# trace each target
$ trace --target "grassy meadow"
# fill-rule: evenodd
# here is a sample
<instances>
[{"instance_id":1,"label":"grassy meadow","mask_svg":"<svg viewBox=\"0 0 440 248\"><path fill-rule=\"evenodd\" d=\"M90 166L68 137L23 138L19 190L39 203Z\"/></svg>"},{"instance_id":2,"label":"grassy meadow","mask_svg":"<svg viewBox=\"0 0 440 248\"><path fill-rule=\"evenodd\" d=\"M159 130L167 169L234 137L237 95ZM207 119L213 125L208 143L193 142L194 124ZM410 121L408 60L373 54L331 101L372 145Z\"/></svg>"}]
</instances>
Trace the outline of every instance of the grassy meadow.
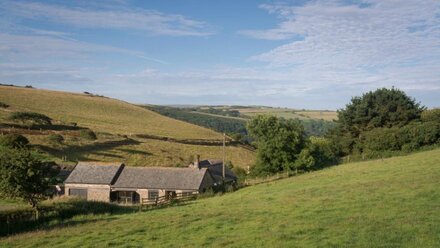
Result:
<instances>
[{"instance_id":1,"label":"grassy meadow","mask_svg":"<svg viewBox=\"0 0 440 248\"><path fill-rule=\"evenodd\" d=\"M6 117L10 111L30 111L44 114L58 121L66 123L74 122L81 126L87 127L95 131L116 134L144 134L175 138L178 139L221 139L221 134L208 129L173 119L165 117L147 109L115 99L72 93L14 87L0 86L0 101L8 104L12 107L0 110L0 117Z\"/></svg>"},{"instance_id":2,"label":"grassy meadow","mask_svg":"<svg viewBox=\"0 0 440 248\"><path fill-rule=\"evenodd\" d=\"M264 184L249 187L225 195L202 199L184 205L129 214L111 215L88 215L78 216L59 224L54 224L51 228L0 239L0 247L79 247L106 247L111 246L134 247L181 247L375 247L440 247L440 193L439 189L440 173L440 149L387 159L339 165L319 171Z\"/></svg>"},{"instance_id":3,"label":"grassy meadow","mask_svg":"<svg viewBox=\"0 0 440 248\"><path fill-rule=\"evenodd\" d=\"M167 166L186 165L190 157L200 153L202 158L222 158L222 147L215 146L190 145L160 140L136 138L135 134L140 134L177 139L218 140L222 139L222 135L212 130L163 116L145 108L114 99L89 95L16 87L0 86L0 101L11 106L5 109L0 109L0 122L6 125L12 124L6 119L12 111L30 111L44 114L54 119L54 123L61 126L76 122L78 127L91 129L97 134L98 140L90 140L79 138L79 131L72 129L37 130L15 129L15 132L22 133L30 140L31 145L45 152L50 159L69 164L74 164L78 161L123 161L130 166ZM227 147L227 159L232 161L234 165L246 167L252 164L254 160L254 153L239 147ZM65 140L60 143L53 143L48 138L48 134L61 134ZM65 157L68 161L62 161ZM6 126L5 129L11 130Z\"/></svg>"},{"instance_id":4,"label":"grassy meadow","mask_svg":"<svg viewBox=\"0 0 440 248\"><path fill-rule=\"evenodd\" d=\"M284 108L257 107L251 108L236 108L243 116L252 117L261 114L268 114L288 119L292 119L309 120L307 119L319 120L332 121L337 119L337 113L334 111L307 110L299 110Z\"/></svg>"},{"instance_id":5,"label":"grassy meadow","mask_svg":"<svg viewBox=\"0 0 440 248\"><path fill-rule=\"evenodd\" d=\"M102 161L106 162L117 161L123 161L130 166L187 166L195 154L201 154L201 159L222 158L223 151L221 146L213 146L184 144L167 141L148 139L130 138L126 139L118 136L102 135L98 133L98 140L94 141L83 140L65 135L65 141L61 144L54 144L47 141L46 135L26 135L33 145L46 152L49 156L57 161L61 161L63 157L67 157L67 162L76 163L73 161ZM235 165L245 168L253 164L255 157L255 153L245 149L235 146L226 146L226 160L230 161Z\"/></svg>"}]
</instances>

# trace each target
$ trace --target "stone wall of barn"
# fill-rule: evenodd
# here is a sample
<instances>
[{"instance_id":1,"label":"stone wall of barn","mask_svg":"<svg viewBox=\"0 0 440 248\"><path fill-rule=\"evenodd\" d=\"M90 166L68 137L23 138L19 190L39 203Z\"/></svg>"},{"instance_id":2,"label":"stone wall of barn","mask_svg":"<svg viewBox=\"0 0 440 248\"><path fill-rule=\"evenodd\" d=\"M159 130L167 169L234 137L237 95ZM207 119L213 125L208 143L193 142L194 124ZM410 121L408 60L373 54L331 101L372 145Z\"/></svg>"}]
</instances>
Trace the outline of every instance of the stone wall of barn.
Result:
<instances>
[{"instance_id":1,"label":"stone wall of barn","mask_svg":"<svg viewBox=\"0 0 440 248\"><path fill-rule=\"evenodd\" d=\"M103 185L83 184L66 184L65 187L65 195L70 196L70 189L86 189L87 191L87 200L92 201L97 201L110 202L110 186L108 185Z\"/></svg>"}]
</instances>

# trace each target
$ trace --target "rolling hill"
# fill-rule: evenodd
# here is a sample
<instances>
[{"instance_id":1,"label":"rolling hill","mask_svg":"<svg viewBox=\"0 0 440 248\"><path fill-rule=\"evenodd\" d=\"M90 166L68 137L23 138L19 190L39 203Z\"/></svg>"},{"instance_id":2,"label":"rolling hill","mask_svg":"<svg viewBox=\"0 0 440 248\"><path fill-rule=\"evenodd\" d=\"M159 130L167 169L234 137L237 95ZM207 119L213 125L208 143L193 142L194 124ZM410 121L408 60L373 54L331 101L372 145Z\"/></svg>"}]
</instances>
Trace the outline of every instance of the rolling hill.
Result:
<instances>
[{"instance_id":1,"label":"rolling hill","mask_svg":"<svg viewBox=\"0 0 440 248\"><path fill-rule=\"evenodd\" d=\"M129 214L79 216L60 224L54 224L47 230L37 231L0 239L0 247L31 247L40 246L63 247L127 246L134 247L180 247L377 247L440 247L440 193L438 189L440 178L440 149L410 155L380 160L339 165L323 170L273 182L249 187L221 196L202 199L184 205Z\"/></svg>"},{"instance_id":2,"label":"rolling hill","mask_svg":"<svg viewBox=\"0 0 440 248\"><path fill-rule=\"evenodd\" d=\"M212 130L185 122L166 117L142 107L119 100L87 94L82 94L18 87L0 86L0 102L8 104L9 108L0 108L1 132L11 132L11 123L6 119L12 111L28 111L41 113L51 117L59 128L52 130L29 130L12 127L12 131L24 134L34 146L45 152L51 157L59 161L66 159L69 164L79 160L116 161L126 161L128 165L141 166L168 166L185 165L193 154L201 154L202 158L220 158L222 153L221 147L193 144L184 144L173 142L167 138L174 140L221 140L223 135ZM232 146L228 148L227 159L239 166L249 166L253 161L254 153L239 147ZM96 132L98 139L93 141L78 139L78 131L70 127L73 122L80 128L88 128ZM48 135L54 133L64 135L64 142L58 144L48 141ZM138 138L137 135L151 136L151 139Z\"/></svg>"}]
</instances>

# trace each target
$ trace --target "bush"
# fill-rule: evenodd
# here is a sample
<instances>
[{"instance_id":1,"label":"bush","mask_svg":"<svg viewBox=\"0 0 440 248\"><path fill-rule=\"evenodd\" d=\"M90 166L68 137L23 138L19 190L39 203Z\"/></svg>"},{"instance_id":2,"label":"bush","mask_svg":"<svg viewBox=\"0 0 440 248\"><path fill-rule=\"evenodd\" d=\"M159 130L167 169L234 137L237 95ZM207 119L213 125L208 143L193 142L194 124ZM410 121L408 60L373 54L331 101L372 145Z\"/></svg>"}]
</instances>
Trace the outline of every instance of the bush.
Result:
<instances>
[{"instance_id":1,"label":"bush","mask_svg":"<svg viewBox=\"0 0 440 248\"><path fill-rule=\"evenodd\" d=\"M10 115L9 119L15 122L20 122L24 124L26 123L44 125L51 125L52 123L51 124L52 119L49 117L45 115L39 113L33 112L14 112Z\"/></svg>"},{"instance_id":2,"label":"bush","mask_svg":"<svg viewBox=\"0 0 440 248\"><path fill-rule=\"evenodd\" d=\"M0 137L0 145L5 147L14 148L21 148L26 146L29 142L27 138L21 135L17 134L8 134Z\"/></svg>"},{"instance_id":3,"label":"bush","mask_svg":"<svg viewBox=\"0 0 440 248\"><path fill-rule=\"evenodd\" d=\"M96 134L91 130L87 129L84 129L79 132L80 137L85 139L92 140L96 140L97 138Z\"/></svg>"},{"instance_id":4,"label":"bush","mask_svg":"<svg viewBox=\"0 0 440 248\"><path fill-rule=\"evenodd\" d=\"M415 122L400 128L381 128L372 130L368 132L364 133L364 140L362 141L364 149L364 153L369 156L373 154L378 155L388 151L399 151L410 152L418 149L421 147L440 143L440 122L429 121L431 122Z\"/></svg>"},{"instance_id":5,"label":"bush","mask_svg":"<svg viewBox=\"0 0 440 248\"><path fill-rule=\"evenodd\" d=\"M1 102L0 103L0 108L7 108L10 106L8 104Z\"/></svg>"},{"instance_id":6,"label":"bush","mask_svg":"<svg viewBox=\"0 0 440 248\"><path fill-rule=\"evenodd\" d=\"M440 108L436 108L434 109L426 110L422 112L421 116L421 120L427 122L431 121L435 121L440 122Z\"/></svg>"},{"instance_id":7,"label":"bush","mask_svg":"<svg viewBox=\"0 0 440 248\"><path fill-rule=\"evenodd\" d=\"M338 163L338 159L332 148L330 141L324 138L316 137L310 137L309 141L306 147L300 153L297 160L295 162L295 167L300 170L308 171L320 169L328 166L333 165Z\"/></svg>"},{"instance_id":8,"label":"bush","mask_svg":"<svg viewBox=\"0 0 440 248\"><path fill-rule=\"evenodd\" d=\"M64 137L62 135L58 134L49 134L47 137L48 140L53 143L57 143L58 144L63 142L64 141Z\"/></svg>"}]
</instances>

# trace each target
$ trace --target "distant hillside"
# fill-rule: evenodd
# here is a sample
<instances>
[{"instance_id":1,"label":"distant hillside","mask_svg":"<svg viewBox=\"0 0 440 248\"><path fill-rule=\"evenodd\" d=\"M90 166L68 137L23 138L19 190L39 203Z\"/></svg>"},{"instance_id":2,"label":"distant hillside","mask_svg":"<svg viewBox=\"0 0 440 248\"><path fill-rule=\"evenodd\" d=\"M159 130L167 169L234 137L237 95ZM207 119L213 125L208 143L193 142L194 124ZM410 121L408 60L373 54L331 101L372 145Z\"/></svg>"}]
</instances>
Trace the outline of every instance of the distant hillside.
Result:
<instances>
[{"instance_id":1,"label":"distant hillside","mask_svg":"<svg viewBox=\"0 0 440 248\"><path fill-rule=\"evenodd\" d=\"M81 94L16 87L10 87L0 86L0 101L7 103L11 106L9 110L26 111L32 111L42 113L56 120L67 122L75 122L80 126L85 126L96 131L127 135L132 134L146 134L176 138L187 139L221 139L221 134L208 129L173 119L165 117L154 112L138 106L114 99ZM0 111L1 117L6 115L5 111Z\"/></svg>"},{"instance_id":2,"label":"distant hillside","mask_svg":"<svg viewBox=\"0 0 440 248\"><path fill-rule=\"evenodd\" d=\"M231 135L236 134L240 134L244 142L252 140L247 135L246 122L251 118L260 114L267 114L290 119L296 119L300 120L304 127L306 134L312 136L323 136L328 130L336 125L334 122L322 119L305 117L291 110L271 108L263 107L221 106L205 106L179 107L152 105L146 105L144 107L166 116L191 123L209 128L223 133L223 132ZM331 116L336 113L323 111L321 116L320 111L308 111L308 115L313 115L317 117L324 116ZM248 110L253 112L247 112Z\"/></svg>"},{"instance_id":3,"label":"distant hillside","mask_svg":"<svg viewBox=\"0 0 440 248\"><path fill-rule=\"evenodd\" d=\"M221 196L198 200L184 205L130 214L81 216L61 223L53 222L48 229L16 235L9 238L0 239L0 247L66 246L70 247L87 246L97 246L168 247L184 247L440 247L440 193L438 189L440 178L440 149L406 156L358 163L346 164L282 180L249 187Z\"/></svg>"},{"instance_id":4,"label":"distant hillside","mask_svg":"<svg viewBox=\"0 0 440 248\"><path fill-rule=\"evenodd\" d=\"M209 129L178 120L172 119L136 105L114 99L86 94L79 94L18 87L0 86L0 102L7 104L9 108L0 108L0 126L2 133L13 132L23 134L29 139L34 147L45 152L51 157L60 162L65 159L68 164L80 160L115 161L126 161L128 165L141 166L167 166L186 165L195 154L200 154L202 158L221 158L222 152L220 145L199 145L199 140L222 140L222 134ZM54 126L35 129L17 126L6 118L12 113L17 111L30 111L47 115L53 119ZM253 163L254 153L239 147L229 146L227 152L227 160L231 160L236 165L246 167ZM89 140L79 137L80 129L89 128L97 134L98 140ZM51 142L49 134L59 134L64 137L64 141L60 143ZM170 140L184 140L187 144L173 142ZM172 139L167 141L167 137Z\"/></svg>"}]
</instances>

